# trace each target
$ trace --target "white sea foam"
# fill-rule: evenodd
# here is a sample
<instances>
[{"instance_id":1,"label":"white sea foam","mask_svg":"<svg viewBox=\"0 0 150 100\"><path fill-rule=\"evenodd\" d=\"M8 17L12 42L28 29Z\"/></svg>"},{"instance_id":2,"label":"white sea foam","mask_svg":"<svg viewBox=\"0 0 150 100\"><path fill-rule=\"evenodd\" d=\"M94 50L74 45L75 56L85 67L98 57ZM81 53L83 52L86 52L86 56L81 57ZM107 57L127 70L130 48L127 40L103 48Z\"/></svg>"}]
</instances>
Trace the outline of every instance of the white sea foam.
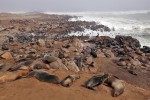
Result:
<instances>
[{"instance_id":1,"label":"white sea foam","mask_svg":"<svg viewBox=\"0 0 150 100\"><path fill-rule=\"evenodd\" d=\"M115 31L107 32L94 31L86 29L85 30L84 32L80 32L70 33L70 35L85 35L94 36L98 34L101 36L106 36L115 37L117 35L122 35L131 36L138 39L143 47L145 45L150 46L150 12L149 10L145 10L143 11L134 11L116 12L88 12L70 13L64 13L65 14L78 16L80 17L70 19L69 21L90 21L88 22L94 21L98 24L102 24L107 26L111 28L115 28ZM62 13L58 13L61 14L63 14Z\"/></svg>"}]
</instances>

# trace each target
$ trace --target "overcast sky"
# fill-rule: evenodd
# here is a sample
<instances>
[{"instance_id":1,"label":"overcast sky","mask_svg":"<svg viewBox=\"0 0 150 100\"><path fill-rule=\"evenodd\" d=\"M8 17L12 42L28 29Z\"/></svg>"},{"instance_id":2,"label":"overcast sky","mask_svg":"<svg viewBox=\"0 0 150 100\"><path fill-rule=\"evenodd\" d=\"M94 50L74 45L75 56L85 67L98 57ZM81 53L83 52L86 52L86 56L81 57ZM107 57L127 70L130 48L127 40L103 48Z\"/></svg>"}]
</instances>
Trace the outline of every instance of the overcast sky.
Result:
<instances>
[{"instance_id":1,"label":"overcast sky","mask_svg":"<svg viewBox=\"0 0 150 100\"><path fill-rule=\"evenodd\" d=\"M111 11L134 10L150 10L150 0L0 0L0 12L15 11L24 11L28 12L35 11L47 11L60 12L83 11Z\"/></svg>"}]
</instances>

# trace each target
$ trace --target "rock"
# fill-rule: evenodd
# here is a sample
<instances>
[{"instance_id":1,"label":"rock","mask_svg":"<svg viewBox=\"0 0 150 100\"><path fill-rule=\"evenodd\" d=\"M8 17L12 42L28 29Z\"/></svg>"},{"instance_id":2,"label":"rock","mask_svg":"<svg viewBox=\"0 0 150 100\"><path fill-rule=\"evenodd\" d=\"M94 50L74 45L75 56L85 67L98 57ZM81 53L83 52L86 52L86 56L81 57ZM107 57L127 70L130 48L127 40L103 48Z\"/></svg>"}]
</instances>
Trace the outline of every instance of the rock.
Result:
<instances>
[{"instance_id":1,"label":"rock","mask_svg":"<svg viewBox=\"0 0 150 100\"><path fill-rule=\"evenodd\" d=\"M115 58L115 56L113 52L110 50L108 50L104 53L106 57L111 58Z\"/></svg>"},{"instance_id":2,"label":"rock","mask_svg":"<svg viewBox=\"0 0 150 100\"><path fill-rule=\"evenodd\" d=\"M125 52L132 52L134 50L128 46L124 46L123 48Z\"/></svg>"},{"instance_id":3,"label":"rock","mask_svg":"<svg viewBox=\"0 0 150 100\"><path fill-rule=\"evenodd\" d=\"M132 59L131 58L130 63L135 66L140 66L141 64L138 60L134 60Z\"/></svg>"},{"instance_id":4,"label":"rock","mask_svg":"<svg viewBox=\"0 0 150 100\"><path fill-rule=\"evenodd\" d=\"M148 57L149 62L150 61L150 57Z\"/></svg>"},{"instance_id":5,"label":"rock","mask_svg":"<svg viewBox=\"0 0 150 100\"><path fill-rule=\"evenodd\" d=\"M126 66L128 64L124 61L120 61L116 63L118 64L116 65L122 66Z\"/></svg>"},{"instance_id":6,"label":"rock","mask_svg":"<svg viewBox=\"0 0 150 100\"><path fill-rule=\"evenodd\" d=\"M1 48L3 50L9 50L9 48L7 44L3 44Z\"/></svg>"},{"instance_id":7,"label":"rock","mask_svg":"<svg viewBox=\"0 0 150 100\"><path fill-rule=\"evenodd\" d=\"M92 66L94 67L89 67L90 72L93 73L97 73L98 69L98 67L96 66Z\"/></svg>"},{"instance_id":8,"label":"rock","mask_svg":"<svg viewBox=\"0 0 150 100\"><path fill-rule=\"evenodd\" d=\"M89 65L90 64L93 62L93 58L90 56L88 56L84 59L86 59L85 63Z\"/></svg>"},{"instance_id":9,"label":"rock","mask_svg":"<svg viewBox=\"0 0 150 100\"><path fill-rule=\"evenodd\" d=\"M28 54L24 56L26 57L24 58L31 59L37 59L38 58L36 54Z\"/></svg>"},{"instance_id":10,"label":"rock","mask_svg":"<svg viewBox=\"0 0 150 100\"><path fill-rule=\"evenodd\" d=\"M149 61L144 57L140 57L139 60L141 63L147 63Z\"/></svg>"},{"instance_id":11,"label":"rock","mask_svg":"<svg viewBox=\"0 0 150 100\"><path fill-rule=\"evenodd\" d=\"M150 57L150 53L146 53L145 56Z\"/></svg>"},{"instance_id":12,"label":"rock","mask_svg":"<svg viewBox=\"0 0 150 100\"><path fill-rule=\"evenodd\" d=\"M74 61L68 61L67 66L68 69L72 71L79 72L80 70L77 65L76 65Z\"/></svg>"},{"instance_id":13,"label":"rock","mask_svg":"<svg viewBox=\"0 0 150 100\"><path fill-rule=\"evenodd\" d=\"M102 52L98 54L98 58L99 57L103 58L106 57L104 53L103 54Z\"/></svg>"},{"instance_id":14,"label":"rock","mask_svg":"<svg viewBox=\"0 0 150 100\"><path fill-rule=\"evenodd\" d=\"M10 59L13 59L13 57L11 53L9 52L6 52L0 56L4 59L8 59L6 60Z\"/></svg>"},{"instance_id":15,"label":"rock","mask_svg":"<svg viewBox=\"0 0 150 100\"><path fill-rule=\"evenodd\" d=\"M16 62L21 62L29 60L30 59L26 59L28 58L21 56L23 55L19 55L15 57Z\"/></svg>"},{"instance_id":16,"label":"rock","mask_svg":"<svg viewBox=\"0 0 150 100\"><path fill-rule=\"evenodd\" d=\"M71 46L70 48L69 46L69 51L74 52L78 52L76 51L80 52L80 50L73 46Z\"/></svg>"},{"instance_id":17,"label":"rock","mask_svg":"<svg viewBox=\"0 0 150 100\"><path fill-rule=\"evenodd\" d=\"M60 61L55 61L51 63L50 62L50 67L56 69L64 70L68 70L68 68Z\"/></svg>"},{"instance_id":18,"label":"rock","mask_svg":"<svg viewBox=\"0 0 150 100\"><path fill-rule=\"evenodd\" d=\"M22 48L18 50L19 55L20 54L24 54L25 53L25 49Z\"/></svg>"},{"instance_id":19,"label":"rock","mask_svg":"<svg viewBox=\"0 0 150 100\"><path fill-rule=\"evenodd\" d=\"M4 52L5 51L1 51L0 49L0 54L1 56Z\"/></svg>"},{"instance_id":20,"label":"rock","mask_svg":"<svg viewBox=\"0 0 150 100\"><path fill-rule=\"evenodd\" d=\"M138 59L139 56L133 52L126 53L128 56L133 58L134 59Z\"/></svg>"},{"instance_id":21,"label":"rock","mask_svg":"<svg viewBox=\"0 0 150 100\"><path fill-rule=\"evenodd\" d=\"M54 41L53 44L56 45L60 43L58 41Z\"/></svg>"},{"instance_id":22,"label":"rock","mask_svg":"<svg viewBox=\"0 0 150 100\"><path fill-rule=\"evenodd\" d=\"M83 67L82 57L80 56L75 58L76 61L75 62L79 69L81 71Z\"/></svg>"},{"instance_id":23,"label":"rock","mask_svg":"<svg viewBox=\"0 0 150 100\"><path fill-rule=\"evenodd\" d=\"M31 50L27 51L27 54L36 54L37 52L37 50L33 49L29 49Z\"/></svg>"},{"instance_id":24,"label":"rock","mask_svg":"<svg viewBox=\"0 0 150 100\"><path fill-rule=\"evenodd\" d=\"M57 58L53 56L45 55L43 59L43 62L47 64L57 61Z\"/></svg>"},{"instance_id":25,"label":"rock","mask_svg":"<svg viewBox=\"0 0 150 100\"><path fill-rule=\"evenodd\" d=\"M39 38L38 43L40 46L45 46L46 44L44 40L42 39L40 39Z\"/></svg>"},{"instance_id":26,"label":"rock","mask_svg":"<svg viewBox=\"0 0 150 100\"><path fill-rule=\"evenodd\" d=\"M0 69L1 69L6 65L3 63L1 64L0 65Z\"/></svg>"},{"instance_id":27,"label":"rock","mask_svg":"<svg viewBox=\"0 0 150 100\"><path fill-rule=\"evenodd\" d=\"M143 64L144 67L148 67L149 69L150 65L148 64Z\"/></svg>"},{"instance_id":28,"label":"rock","mask_svg":"<svg viewBox=\"0 0 150 100\"><path fill-rule=\"evenodd\" d=\"M65 48L62 48L60 49L66 53L67 53L71 52L69 50Z\"/></svg>"},{"instance_id":29,"label":"rock","mask_svg":"<svg viewBox=\"0 0 150 100\"><path fill-rule=\"evenodd\" d=\"M135 53L142 56L143 54L143 52L139 49L137 49Z\"/></svg>"},{"instance_id":30,"label":"rock","mask_svg":"<svg viewBox=\"0 0 150 100\"><path fill-rule=\"evenodd\" d=\"M137 73L133 70L128 70L129 73L133 75L137 76Z\"/></svg>"},{"instance_id":31,"label":"rock","mask_svg":"<svg viewBox=\"0 0 150 100\"><path fill-rule=\"evenodd\" d=\"M77 38L74 38L72 41L73 46L78 48L83 49L83 45L82 41Z\"/></svg>"}]
</instances>

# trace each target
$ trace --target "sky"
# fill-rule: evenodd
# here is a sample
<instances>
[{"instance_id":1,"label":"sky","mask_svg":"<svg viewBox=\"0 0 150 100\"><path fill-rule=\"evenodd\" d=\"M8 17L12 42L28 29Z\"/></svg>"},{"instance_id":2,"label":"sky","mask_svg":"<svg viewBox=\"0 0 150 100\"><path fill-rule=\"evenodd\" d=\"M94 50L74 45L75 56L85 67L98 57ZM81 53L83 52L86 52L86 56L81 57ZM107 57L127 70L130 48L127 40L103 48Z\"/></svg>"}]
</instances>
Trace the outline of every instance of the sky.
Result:
<instances>
[{"instance_id":1,"label":"sky","mask_svg":"<svg viewBox=\"0 0 150 100\"><path fill-rule=\"evenodd\" d=\"M59 12L70 12L93 11L120 11L137 10L150 10L150 0L0 0L0 12L19 12L23 11L24 12L40 11Z\"/></svg>"}]
</instances>

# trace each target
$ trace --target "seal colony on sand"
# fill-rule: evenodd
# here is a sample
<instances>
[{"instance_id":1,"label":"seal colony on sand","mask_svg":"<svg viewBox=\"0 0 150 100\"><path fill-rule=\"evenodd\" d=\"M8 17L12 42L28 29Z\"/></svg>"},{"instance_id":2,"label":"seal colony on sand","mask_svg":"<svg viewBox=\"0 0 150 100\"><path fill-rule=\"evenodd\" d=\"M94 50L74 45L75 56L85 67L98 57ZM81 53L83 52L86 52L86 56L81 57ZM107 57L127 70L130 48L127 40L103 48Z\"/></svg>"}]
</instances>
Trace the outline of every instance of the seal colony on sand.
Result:
<instances>
[{"instance_id":1,"label":"seal colony on sand","mask_svg":"<svg viewBox=\"0 0 150 100\"><path fill-rule=\"evenodd\" d=\"M78 81L78 75L72 75L73 73L82 75L82 73L89 75L88 77L92 75L96 75L98 76L93 77L86 82L85 87L93 90L100 85L105 85L109 86L114 89L112 90L113 96L118 96L124 93L125 87L123 80L137 85L147 89L150 83L148 77L150 69L150 47L143 47L142 49L138 40L131 37L125 36L117 36L113 38L106 36L100 36L98 35L95 37L84 36L84 34L81 36L75 36L67 35L73 32L78 32L79 34L82 30L84 33L84 28L86 28L100 31L102 29L107 27L100 25L97 26L96 23L83 21L78 21L76 22L72 21L68 21L69 16L64 18L61 16L53 15L53 16L39 14L41 15L36 14L40 17L30 19L23 17L16 19L16 17L4 20L0 18L0 28L1 33L0 40L0 71L1 69L0 75L6 72L0 79L1 83L12 81L25 77L33 77L41 81L51 83L56 83L61 85L65 87L69 87L77 85L84 79L83 85L86 79L84 76ZM102 72L110 72L122 78L121 80L111 75L97 75ZM54 71L54 74L56 69L61 70L66 72L62 73L58 73L59 71L57 70L55 76L45 71L39 71L42 70L47 70ZM22 71L31 70L24 75L18 74L18 70L20 73L22 69ZM59 81L59 77L66 77ZM86 91L89 89L80 88ZM26 81L29 79L21 80L22 81ZM7 38L7 36L11 36L11 38ZM59 88L60 90L65 88ZM71 73L69 75L66 73ZM66 74L69 76L64 76ZM41 83L37 85L42 85ZM57 74L60 76L57 77ZM77 82L77 84L73 83ZM1 30L2 26L2 32Z\"/></svg>"}]
</instances>

